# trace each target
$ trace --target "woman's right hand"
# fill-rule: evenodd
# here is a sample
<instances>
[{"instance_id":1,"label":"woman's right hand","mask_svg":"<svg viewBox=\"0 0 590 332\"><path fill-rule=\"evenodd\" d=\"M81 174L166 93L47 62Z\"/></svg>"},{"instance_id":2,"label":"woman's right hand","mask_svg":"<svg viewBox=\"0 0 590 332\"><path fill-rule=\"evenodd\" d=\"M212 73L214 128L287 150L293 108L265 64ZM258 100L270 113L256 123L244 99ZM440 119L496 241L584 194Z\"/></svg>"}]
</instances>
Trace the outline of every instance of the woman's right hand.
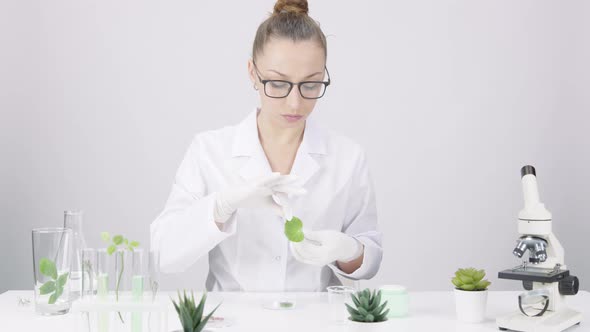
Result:
<instances>
[{"instance_id":1,"label":"woman's right hand","mask_svg":"<svg viewBox=\"0 0 590 332\"><path fill-rule=\"evenodd\" d=\"M298 196L306 193L305 189L296 183L297 179L295 175L285 175L275 172L275 173L248 181L244 183L227 189L217 194L214 212L214 218L216 223L222 224L228 220L235 211L240 208L270 209L277 215L283 217L283 207L276 202L271 196L278 193L290 196Z\"/></svg>"}]
</instances>

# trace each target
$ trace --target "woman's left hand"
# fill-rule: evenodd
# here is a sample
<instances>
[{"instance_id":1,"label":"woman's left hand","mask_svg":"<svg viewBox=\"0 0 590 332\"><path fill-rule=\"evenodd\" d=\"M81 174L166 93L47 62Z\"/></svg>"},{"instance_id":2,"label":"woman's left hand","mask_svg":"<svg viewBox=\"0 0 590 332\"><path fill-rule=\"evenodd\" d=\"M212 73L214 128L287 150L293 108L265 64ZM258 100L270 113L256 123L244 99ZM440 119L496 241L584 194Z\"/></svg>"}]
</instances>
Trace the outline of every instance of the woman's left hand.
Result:
<instances>
[{"instance_id":1,"label":"woman's left hand","mask_svg":"<svg viewBox=\"0 0 590 332\"><path fill-rule=\"evenodd\" d=\"M308 231L304 230L305 238L302 242L290 242L291 251L294 257L299 261L303 263L319 266L323 266L331 263L337 261L345 263L353 260L359 257L363 254L364 248L360 242L352 237L341 232L332 230Z\"/></svg>"}]
</instances>

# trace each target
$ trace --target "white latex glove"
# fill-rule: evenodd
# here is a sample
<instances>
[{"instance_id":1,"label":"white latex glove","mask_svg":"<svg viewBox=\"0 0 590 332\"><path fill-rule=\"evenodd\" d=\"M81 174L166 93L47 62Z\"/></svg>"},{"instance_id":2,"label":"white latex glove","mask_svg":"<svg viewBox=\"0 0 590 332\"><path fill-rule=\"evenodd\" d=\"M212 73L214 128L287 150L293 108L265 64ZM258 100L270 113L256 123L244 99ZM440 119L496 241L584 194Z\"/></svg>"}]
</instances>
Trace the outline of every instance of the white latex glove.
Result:
<instances>
[{"instance_id":1,"label":"white latex glove","mask_svg":"<svg viewBox=\"0 0 590 332\"><path fill-rule=\"evenodd\" d=\"M348 262L360 257L363 252L363 245L358 241L350 236L338 231L331 230L309 231L304 231L305 239L300 242L290 242L291 251L294 257L299 261L303 263L319 266L323 266L331 263L335 261Z\"/></svg>"},{"instance_id":2,"label":"white latex glove","mask_svg":"<svg viewBox=\"0 0 590 332\"><path fill-rule=\"evenodd\" d=\"M295 196L305 194L306 190L294 182L298 179L293 175L283 175L276 172L266 176L254 179L240 185L235 186L218 193L216 197L214 216L215 222L220 223L225 223L238 208L270 209L276 214L283 217L283 208L273 200L272 195L278 193Z\"/></svg>"}]
</instances>

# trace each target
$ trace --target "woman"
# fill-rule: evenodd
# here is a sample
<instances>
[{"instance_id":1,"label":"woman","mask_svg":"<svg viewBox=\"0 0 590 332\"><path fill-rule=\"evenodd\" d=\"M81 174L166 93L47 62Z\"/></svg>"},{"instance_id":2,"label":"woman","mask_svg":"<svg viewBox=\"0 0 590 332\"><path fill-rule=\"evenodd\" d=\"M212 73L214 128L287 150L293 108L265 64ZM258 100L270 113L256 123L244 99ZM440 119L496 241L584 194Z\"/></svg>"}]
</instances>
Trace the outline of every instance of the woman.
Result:
<instances>
[{"instance_id":1,"label":"woman","mask_svg":"<svg viewBox=\"0 0 590 332\"><path fill-rule=\"evenodd\" d=\"M361 148L350 140L321 130L309 118L318 99L323 96L330 80L326 65L327 52L326 39L318 24L308 16L307 1L291 1L279 0L275 5L273 14L258 27L248 68L253 86L260 96L260 106L238 125L197 134L178 170L170 196L163 212L151 225L152 246L160 251L161 267L164 272L179 272L185 270L204 254L209 253L210 269L206 284L207 290L238 291L323 291L329 285L341 284L335 274L354 279L367 279L376 275L382 259L381 235L378 231L375 199L365 156ZM284 234L284 221L291 218L291 211L303 221L306 241L290 243Z\"/></svg>"}]
</instances>

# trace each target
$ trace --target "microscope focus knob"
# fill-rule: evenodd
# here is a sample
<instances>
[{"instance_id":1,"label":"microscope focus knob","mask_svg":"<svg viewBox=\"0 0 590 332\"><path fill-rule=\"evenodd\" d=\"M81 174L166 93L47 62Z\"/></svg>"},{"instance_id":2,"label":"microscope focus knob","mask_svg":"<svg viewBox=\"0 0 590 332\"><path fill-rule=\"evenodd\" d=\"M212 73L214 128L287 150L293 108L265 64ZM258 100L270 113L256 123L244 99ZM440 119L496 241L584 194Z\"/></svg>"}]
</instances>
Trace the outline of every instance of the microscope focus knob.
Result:
<instances>
[{"instance_id":1,"label":"microscope focus knob","mask_svg":"<svg viewBox=\"0 0 590 332\"><path fill-rule=\"evenodd\" d=\"M565 295L575 295L578 293L579 289L579 279L575 276L571 276L571 275L566 277L559 281L559 286L558 286L560 294Z\"/></svg>"}]
</instances>

